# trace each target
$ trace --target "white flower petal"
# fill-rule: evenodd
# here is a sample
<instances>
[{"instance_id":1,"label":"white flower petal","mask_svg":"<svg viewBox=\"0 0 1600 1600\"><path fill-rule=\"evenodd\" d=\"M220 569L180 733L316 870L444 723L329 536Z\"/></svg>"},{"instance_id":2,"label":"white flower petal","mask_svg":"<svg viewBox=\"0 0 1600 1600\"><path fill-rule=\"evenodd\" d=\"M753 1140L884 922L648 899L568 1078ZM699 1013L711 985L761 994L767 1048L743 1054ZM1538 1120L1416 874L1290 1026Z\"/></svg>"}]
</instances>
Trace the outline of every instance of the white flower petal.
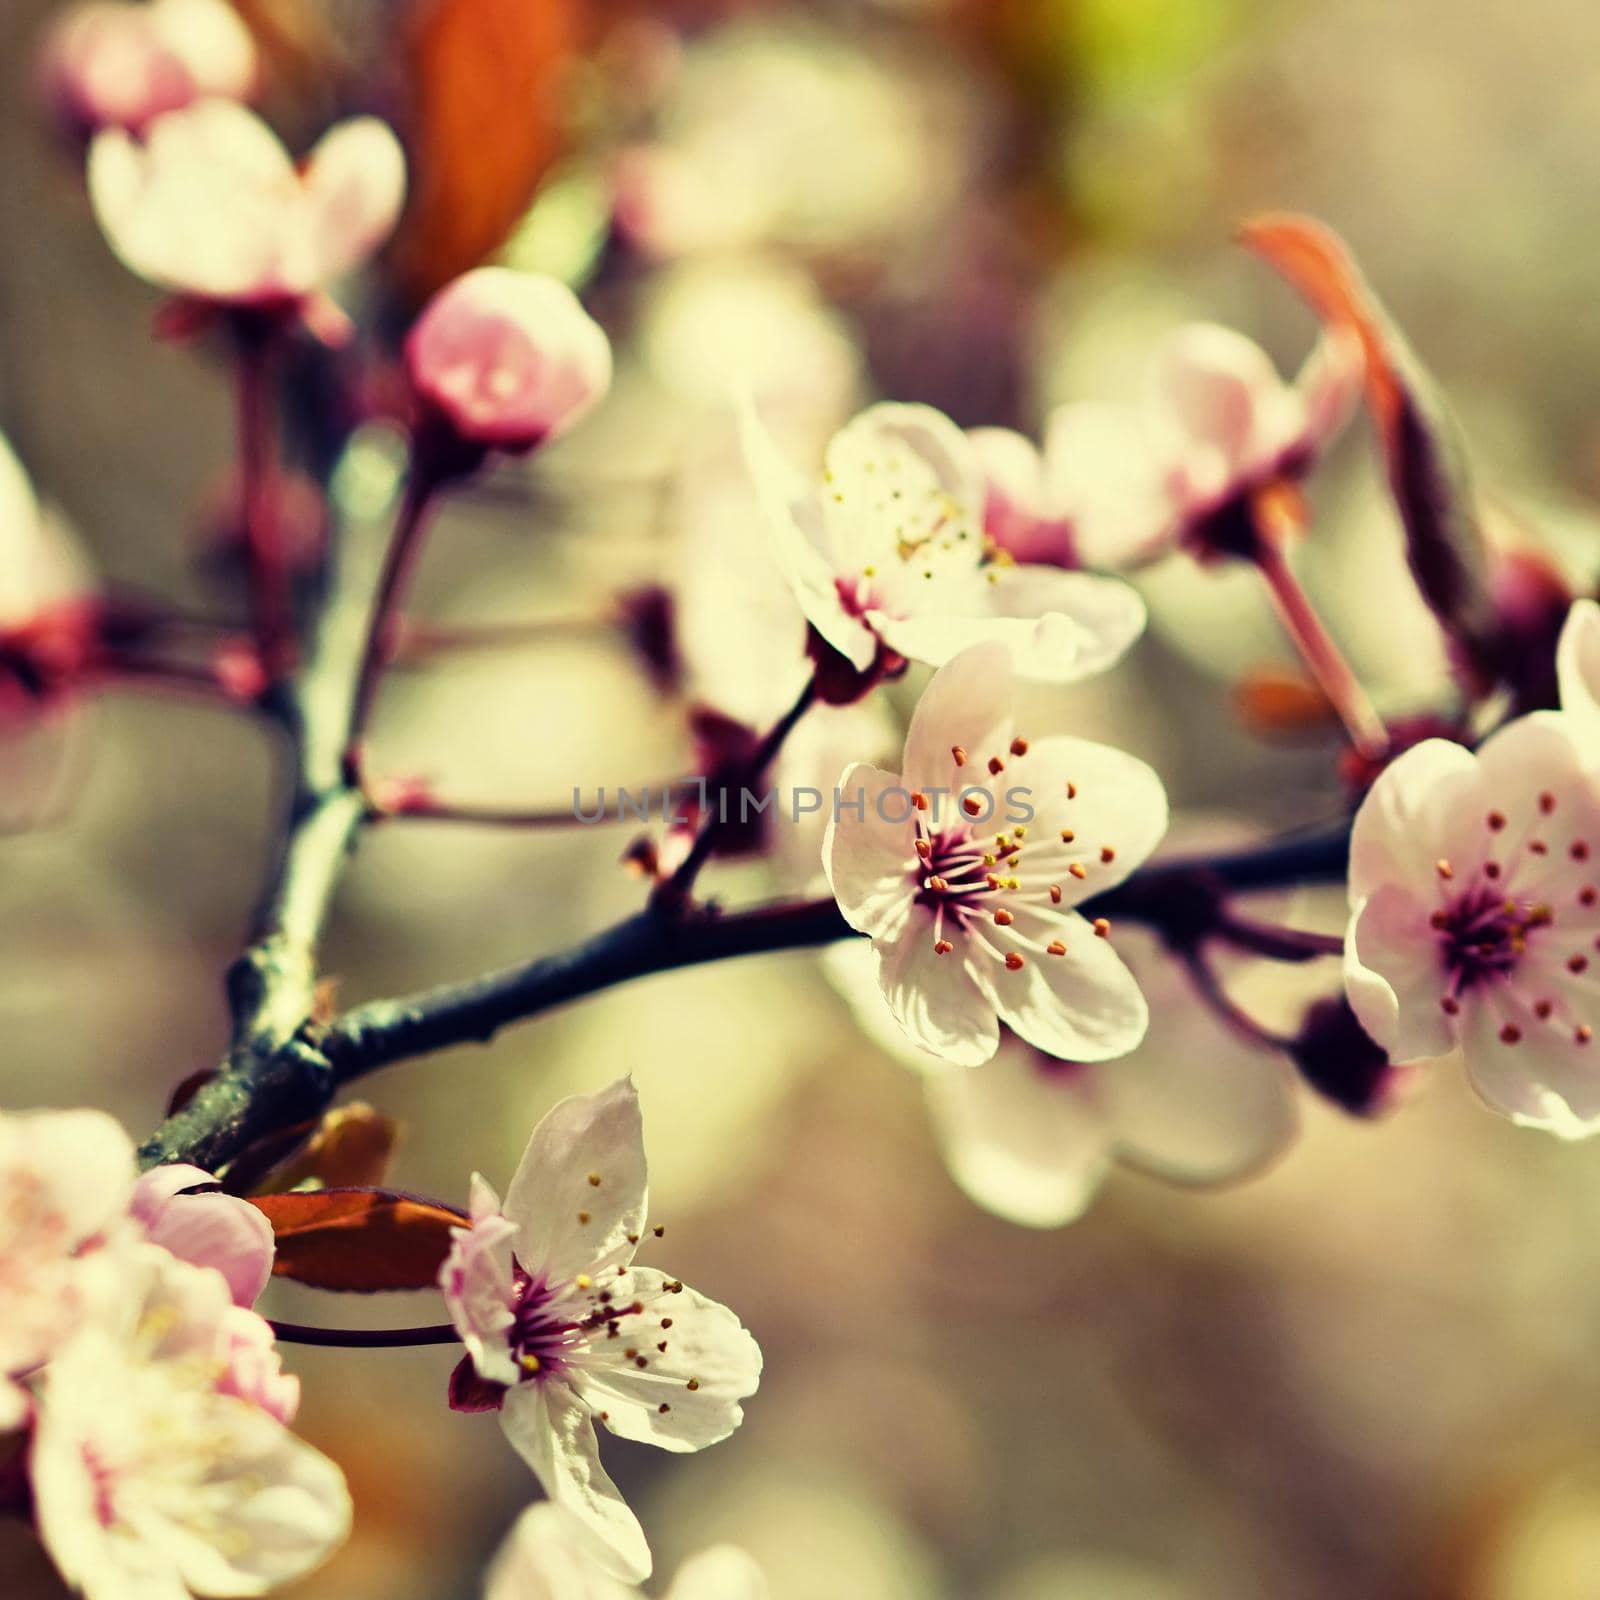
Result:
<instances>
[{"instance_id":1,"label":"white flower petal","mask_svg":"<svg viewBox=\"0 0 1600 1600\"><path fill-rule=\"evenodd\" d=\"M1047 424L1044 449L1048 502L1056 514L1070 518L1077 555L1085 567L1107 571L1125 570L1165 553L1179 530L1174 508L1161 477L1141 411L1134 407L1083 401L1057 408Z\"/></svg>"},{"instance_id":2,"label":"white flower petal","mask_svg":"<svg viewBox=\"0 0 1600 1600\"><path fill-rule=\"evenodd\" d=\"M1439 1003L1449 987L1439 960L1437 936L1428 923L1431 907L1397 884L1387 884L1363 901L1354 914L1345 940L1344 981L1347 996L1364 1030L1399 1063L1435 1058L1451 1051L1455 1038Z\"/></svg>"},{"instance_id":3,"label":"white flower petal","mask_svg":"<svg viewBox=\"0 0 1600 1600\"><path fill-rule=\"evenodd\" d=\"M1220 1038L1186 1048L1181 1038L1154 1038L1163 1016L1158 1009L1146 1047L1102 1069L1096 1085L1114 1134L1116 1159L1172 1183L1218 1184L1259 1171L1294 1141L1300 1122L1293 1078L1276 1052Z\"/></svg>"},{"instance_id":4,"label":"white flower petal","mask_svg":"<svg viewBox=\"0 0 1600 1600\"><path fill-rule=\"evenodd\" d=\"M760 501L774 556L804 615L826 641L861 672L873 664L878 642L864 623L847 612L839 596L838 575L823 552L826 525L821 503L814 488L785 460L759 416L752 401L746 398L740 408L741 436L745 460Z\"/></svg>"},{"instance_id":5,"label":"white flower petal","mask_svg":"<svg viewBox=\"0 0 1600 1600\"><path fill-rule=\"evenodd\" d=\"M931 917L917 915L914 930L895 942L875 944L880 988L894 1018L913 1044L952 1065L975 1066L989 1059L994 1053L999 1039L994 1007L975 981L961 954L964 941L942 956L935 951L935 930Z\"/></svg>"},{"instance_id":6,"label":"white flower petal","mask_svg":"<svg viewBox=\"0 0 1600 1600\"><path fill-rule=\"evenodd\" d=\"M564 1382L554 1380L518 1384L507 1393L500 1417L507 1438L538 1479L552 1503L572 1514L600 1564L618 1577L635 1583L649 1576L653 1561L641 1526L601 1464L589 1409Z\"/></svg>"},{"instance_id":7,"label":"white flower petal","mask_svg":"<svg viewBox=\"0 0 1600 1600\"><path fill-rule=\"evenodd\" d=\"M935 408L920 404L886 402L867 407L833 438L827 454L827 467L837 487L849 497L869 494L886 461L902 450L908 450L931 471L935 482L966 513L980 520L984 499L984 480L981 466L969 439L953 421Z\"/></svg>"},{"instance_id":8,"label":"white flower petal","mask_svg":"<svg viewBox=\"0 0 1600 1600\"><path fill-rule=\"evenodd\" d=\"M631 1261L647 1210L647 1170L637 1092L630 1078L623 1078L595 1095L570 1097L551 1109L536 1128L505 1197L504 1211L521 1229L516 1251L524 1269L558 1287L584 1272L596 1273Z\"/></svg>"},{"instance_id":9,"label":"white flower petal","mask_svg":"<svg viewBox=\"0 0 1600 1600\"><path fill-rule=\"evenodd\" d=\"M837 781L838 805L831 808L823 843L823 865L832 891L847 922L876 937L897 937L906 924L915 892L915 850L909 786L899 775L859 762L847 768Z\"/></svg>"},{"instance_id":10,"label":"white flower petal","mask_svg":"<svg viewBox=\"0 0 1600 1600\"><path fill-rule=\"evenodd\" d=\"M51 1218L50 1227L64 1250L73 1248L110 1228L129 1208L135 1180L134 1145L124 1129L110 1115L90 1108L0 1115L0 1172L25 1168L30 1175L28 1190L34 1204Z\"/></svg>"},{"instance_id":11,"label":"white flower petal","mask_svg":"<svg viewBox=\"0 0 1600 1600\"><path fill-rule=\"evenodd\" d=\"M569 1513L548 1501L532 1505L520 1515L497 1554L487 1574L484 1600L628 1600L639 1592L631 1586L625 1586L598 1565Z\"/></svg>"},{"instance_id":12,"label":"white flower petal","mask_svg":"<svg viewBox=\"0 0 1600 1600\"><path fill-rule=\"evenodd\" d=\"M906 740L903 767L905 783L926 792L939 788L955 789L986 778L984 763L989 756L1005 756L1013 733L1014 681L1010 654L1000 642L972 645L932 677L913 712ZM970 765L958 768L951 751L958 745L968 753Z\"/></svg>"},{"instance_id":13,"label":"white flower petal","mask_svg":"<svg viewBox=\"0 0 1600 1600\"><path fill-rule=\"evenodd\" d=\"M1116 951L1077 912L1054 917L1019 903L1013 926L1002 930L977 923L978 935L970 941L967 968L999 1018L1030 1044L1059 1059L1079 1063L1109 1060L1128 1054L1143 1040L1148 1024L1148 1008L1136 979ZM1006 953L1025 952L1024 965L1014 970L1005 964ZM1048 955L1045 945L1056 939L1067 946L1064 955Z\"/></svg>"},{"instance_id":14,"label":"white flower petal","mask_svg":"<svg viewBox=\"0 0 1600 1600\"><path fill-rule=\"evenodd\" d=\"M1230 482L1246 476L1276 459L1299 436L1305 416L1298 395L1286 386L1265 351L1240 333L1215 323L1197 323L1179 329L1165 341L1153 358L1148 416L1153 432L1180 461L1215 458Z\"/></svg>"},{"instance_id":15,"label":"white flower petal","mask_svg":"<svg viewBox=\"0 0 1600 1600\"><path fill-rule=\"evenodd\" d=\"M406 165L398 139L386 124L374 117L359 117L340 123L323 136L310 155L303 174L304 194L316 263L316 282L326 283L360 264L389 237L399 216L405 195Z\"/></svg>"},{"instance_id":16,"label":"white flower petal","mask_svg":"<svg viewBox=\"0 0 1600 1600\"><path fill-rule=\"evenodd\" d=\"M914 1072L943 1074L951 1064L918 1045L901 1025L890 1008L879 980L879 956L868 940L844 940L831 945L824 951L823 966L829 979L849 1007L854 1019L875 1047Z\"/></svg>"},{"instance_id":17,"label":"white flower petal","mask_svg":"<svg viewBox=\"0 0 1600 1600\"><path fill-rule=\"evenodd\" d=\"M1581 742L1586 762L1600 763L1600 605L1590 599L1580 599L1573 604L1561 634L1556 655L1562 711L1574 720L1576 738Z\"/></svg>"},{"instance_id":18,"label":"white flower petal","mask_svg":"<svg viewBox=\"0 0 1600 1600\"><path fill-rule=\"evenodd\" d=\"M1600 1134L1600 1070L1593 1045L1579 1046L1566 1029L1557 1034L1539 1029L1535 1018L1514 993L1499 991L1484 1003L1465 1008L1461 1021L1462 1054L1470 1080L1483 1099L1519 1125L1537 1128L1571 1141ZM1508 1044L1501 1031L1508 1022L1522 1030L1519 1041Z\"/></svg>"},{"instance_id":19,"label":"white flower petal","mask_svg":"<svg viewBox=\"0 0 1600 1600\"><path fill-rule=\"evenodd\" d=\"M1448 857L1458 827L1454 820L1480 779L1474 755L1453 741L1429 739L1410 748L1384 769L1360 806L1352 828L1349 888L1352 907L1386 884L1405 884L1419 896L1433 896L1437 860Z\"/></svg>"},{"instance_id":20,"label":"white flower petal","mask_svg":"<svg viewBox=\"0 0 1600 1600\"><path fill-rule=\"evenodd\" d=\"M596 1338L582 1364L573 1366L571 1385L614 1435L676 1452L694 1452L728 1437L744 1419L739 1402L757 1391L762 1365L761 1349L731 1310L656 1270L636 1267L612 1285L617 1304L642 1303L643 1313L627 1316L617 1339Z\"/></svg>"},{"instance_id":21,"label":"white flower petal","mask_svg":"<svg viewBox=\"0 0 1600 1600\"><path fill-rule=\"evenodd\" d=\"M1031 632L1012 645L1015 669L1020 677L1060 682L1076 682L1112 667L1144 631L1147 610L1138 592L1121 579L1026 565L1000 569L987 591L992 610L1003 618L1038 618Z\"/></svg>"},{"instance_id":22,"label":"white flower petal","mask_svg":"<svg viewBox=\"0 0 1600 1600\"><path fill-rule=\"evenodd\" d=\"M1014 792L1025 793L1036 815L1021 859L1024 887L1039 895L1049 883L1061 887L1064 907L1119 885L1151 855L1167 831L1169 810L1163 783L1148 763L1113 747L1069 736L1054 736L1032 742L1026 755L1011 762L1001 780ZM1069 870L1074 862L1083 870L1081 877ZM1071 832L1071 840L1062 840L1062 831Z\"/></svg>"},{"instance_id":23,"label":"white flower petal","mask_svg":"<svg viewBox=\"0 0 1600 1600\"><path fill-rule=\"evenodd\" d=\"M758 1563L746 1552L734 1546L721 1545L700 1552L682 1564L664 1600L766 1600L769 1590L765 1575Z\"/></svg>"},{"instance_id":24,"label":"white flower petal","mask_svg":"<svg viewBox=\"0 0 1600 1600\"><path fill-rule=\"evenodd\" d=\"M230 101L209 100L153 120L142 147L117 130L100 134L90 149L88 176L91 201L112 248L131 270L162 287L218 299L301 292L311 285L304 232L297 224L298 180L286 151L260 118Z\"/></svg>"},{"instance_id":25,"label":"white flower petal","mask_svg":"<svg viewBox=\"0 0 1600 1600\"><path fill-rule=\"evenodd\" d=\"M976 1204L1008 1220L1029 1227L1058 1227L1076 1219L1088 1206L1109 1168L1113 1137L1098 1096L1103 1073L1122 1069L1052 1063L1017 1038L1008 1038L990 1061L971 1069L931 1072L924 1082L934 1130L952 1177Z\"/></svg>"},{"instance_id":26,"label":"white flower petal","mask_svg":"<svg viewBox=\"0 0 1600 1600\"><path fill-rule=\"evenodd\" d=\"M495 1214L480 1214L475 1203L473 1226L452 1229L452 1244L438 1278L452 1321L480 1376L489 1381L510 1384L517 1382L521 1375L507 1340L515 1318L516 1288L513 1259L520 1230L508 1218Z\"/></svg>"},{"instance_id":27,"label":"white flower petal","mask_svg":"<svg viewBox=\"0 0 1600 1600\"><path fill-rule=\"evenodd\" d=\"M893 651L909 659L940 667L967 650L995 644L1006 649L1020 675L1057 682L1077 681L1110 665L1143 627L1143 605L1132 595L1132 603L1122 608L1122 616L1098 619L1110 623L1109 635L1103 637L1077 620L1056 610L1038 618L940 612L901 617L875 610L867 612L867 620ZM984 587L974 606L1027 606L1026 595L1005 579ZM1057 572L1055 577L1091 583L1117 581Z\"/></svg>"}]
</instances>

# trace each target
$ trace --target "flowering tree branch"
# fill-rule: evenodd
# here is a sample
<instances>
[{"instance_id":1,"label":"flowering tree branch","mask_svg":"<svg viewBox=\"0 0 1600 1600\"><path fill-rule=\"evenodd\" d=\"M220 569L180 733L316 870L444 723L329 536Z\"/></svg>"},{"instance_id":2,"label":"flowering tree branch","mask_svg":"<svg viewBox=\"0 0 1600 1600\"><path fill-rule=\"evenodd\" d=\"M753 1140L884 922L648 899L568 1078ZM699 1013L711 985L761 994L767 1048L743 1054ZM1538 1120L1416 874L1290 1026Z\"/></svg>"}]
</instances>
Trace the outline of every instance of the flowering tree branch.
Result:
<instances>
[{"instance_id":1,"label":"flowering tree branch","mask_svg":"<svg viewBox=\"0 0 1600 1600\"><path fill-rule=\"evenodd\" d=\"M221 1166L258 1138L316 1115L340 1087L384 1066L468 1042L487 1042L503 1028L634 978L744 955L815 947L854 935L831 898L724 914L708 909L681 916L649 908L567 950L409 997L369 1002L319 1029L311 1020L314 980L309 961L320 919L362 815L354 792L337 787L323 792L294 828L274 904L281 909L236 968L249 973L249 984L234 983L234 994L256 997L244 1008L245 1032L216 1077L154 1134L140 1153L147 1164L178 1159ZM1222 910L1226 894L1343 879L1349 832L1343 823L1247 851L1156 864L1084 905L1085 914L1141 923L1181 949L1212 933L1230 939L1233 922ZM1282 946L1292 960L1321 951L1289 933Z\"/></svg>"},{"instance_id":2,"label":"flowering tree branch","mask_svg":"<svg viewBox=\"0 0 1600 1600\"><path fill-rule=\"evenodd\" d=\"M279 848L247 947L228 971L227 988L234 1025L228 1054L216 1072L139 1152L145 1166L179 1159L219 1166L256 1140L316 1115L327 1103L335 1087L325 1059L305 1045L301 1037L316 1005L316 949L340 875L369 809L363 793L347 779L342 757L363 644L361 591L343 566L333 580L310 655L298 674L264 694L259 709L282 734L289 753L286 808Z\"/></svg>"}]
</instances>

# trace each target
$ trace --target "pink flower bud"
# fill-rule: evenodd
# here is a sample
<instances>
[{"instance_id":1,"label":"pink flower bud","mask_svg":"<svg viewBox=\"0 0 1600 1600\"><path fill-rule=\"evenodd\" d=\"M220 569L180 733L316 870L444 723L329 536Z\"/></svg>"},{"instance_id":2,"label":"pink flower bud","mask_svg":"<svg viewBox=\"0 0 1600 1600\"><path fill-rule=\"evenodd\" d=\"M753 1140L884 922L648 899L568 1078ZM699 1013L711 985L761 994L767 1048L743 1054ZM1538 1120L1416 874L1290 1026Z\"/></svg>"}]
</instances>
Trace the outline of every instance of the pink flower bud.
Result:
<instances>
[{"instance_id":1,"label":"pink flower bud","mask_svg":"<svg viewBox=\"0 0 1600 1600\"><path fill-rule=\"evenodd\" d=\"M485 449L524 452L568 429L604 395L611 381L612 359L607 336L565 285L550 277L491 267L472 270L448 285L433 298L409 334L405 354L411 382L428 419L441 423L460 440Z\"/></svg>"},{"instance_id":2,"label":"pink flower bud","mask_svg":"<svg viewBox=\"0 0 1600 1600\"><path fill-rule=\"evenodd\" d=\"M253 1306L270 1277L274 1252L274 1234L264 1215L245 1200L217 1191L213 1175L193 1165L172 1164L157 1167L143 1174L135 1185L130 1211L150 1240L191 1265L214 1268L224 1277L236 1306ZM185 1192L198 1187L203 1192Z\"/></svg>"},{"instance_id":3,"label":"pink flower bud","mask_svg":"<svg viewBox=\"0 0 1600 1600\"><path fill-rule=\"evenodd\" d=\"M70 130L86 135L111 126L137 132L158 115L188 106L204 96L243 101L253 95L258 79L258 58L253 38L235 10L223 0L87 0L66 10L45 36L39 71L47 98Z\"/></svg>"}]
</instances>

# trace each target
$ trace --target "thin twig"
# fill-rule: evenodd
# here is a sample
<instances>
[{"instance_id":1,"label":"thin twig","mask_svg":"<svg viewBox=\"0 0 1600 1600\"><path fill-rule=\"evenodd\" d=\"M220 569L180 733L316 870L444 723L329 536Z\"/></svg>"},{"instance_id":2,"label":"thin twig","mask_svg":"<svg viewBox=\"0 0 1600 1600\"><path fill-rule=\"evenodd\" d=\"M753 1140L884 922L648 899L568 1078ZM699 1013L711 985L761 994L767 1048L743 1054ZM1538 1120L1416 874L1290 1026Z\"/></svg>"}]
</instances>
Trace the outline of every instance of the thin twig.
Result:
<instances>
[{"instance_id":1,"label":"thin twig","mask_svg":"<svg viewBox=\"0 0 1600 1600\"><path fill-rule=\"evenodd\" d=\"M1284 628L1343 723L1355 749L1369 759L1381 759L1389 745L1388 732L1376 708L1290 568L1277 541L1269 536L1260 541L1254 560L1265 581L1271 601Z\"/></svg>"},{"instance_id":2,"label":"thin twig","mask_svg":"<svg viewBox=\"0 0 1600 1600\"><path fill-rule=\"evenodd\" d=\"M356 785L360 780L363 742L381 678L392 654L394 625L421 551L423 530L438 487L436 481L415 463L386 553L373 601L353 696L343 764L347 781Z\"/></svg>"},{"instance_id":3,"label":"thin twig","mask_svg":"<svg viewBox=\"0 0 1600 1600\"><path fill-rule=\"evenodd\" d=\"M765 735L747 759L725 774L713 774L708 787L740 795L752 784L758 782L776 758L789 735L816 702L818 687L815 676L809 677L792 705ZM719 810L704 822L684 860L655 893L652 903L661 908L674 909L686 906L699 873L730 825L724 813Z\"/></svg>"},{"instance_id":4,"label":"thin twig","mask_svg":"<svg viewBox=\"0 0 1600 1600\"><path fill-rule=\"evenodd\" d=\"M249 595L256 646L269 679L275 678L289 665L294 632L290 579L277 520L273 434L272 331L241 323L236 338L239 477L249 572Z\"/></svg>"},{"instance_id":5,"label":"thin twig","mask_svg":"<svg viewBox=\"0 0 1600 1600\"><path fill-rule=\"evenodd\" d=\"M402 668L426 663L441 655L517 648L558 639L589 638L606 631L613 623L600 613L513 621L455 625L428 622L410 617L396 617L387 653L389 665Z\"/></svg>"},{"instance_id":6,"label":"thin twig","mask_svg":"<svg viewBox=\"0 0 1600 1600\"><path fill-rule=\"evenodd\" d=\"M460 1336L453 1324L433 1325L408 1328L369 1330L325 1328L271 1320L274 1335L279 1341L306 1345L342 1348L397 1348L460 1343Z\"/></svg>"},{"instance_id":7,"label":"thin twig","mask_svg":"<svg viewBox=\"0 0 1600 1600\"><path fill-rule=\"evenodd\" d=\"M647 910L571 949L461 983L445 985L412 997L369 1003L339 1017L316 1042L341 1085L390 1063L466 1042L486 1042L506 1026L636 977L743 955L819 946L853 935L832 899L725 914L700 912L681 919ZM1340 881L1347 867L1348 828L1340 827L1224 857L1183 859L1154 865L1080 907L1085 914L1140 923L1179 939L1201 901L1214 905L1217 895L1310 882Z\"/></svg>"}]
</instances>

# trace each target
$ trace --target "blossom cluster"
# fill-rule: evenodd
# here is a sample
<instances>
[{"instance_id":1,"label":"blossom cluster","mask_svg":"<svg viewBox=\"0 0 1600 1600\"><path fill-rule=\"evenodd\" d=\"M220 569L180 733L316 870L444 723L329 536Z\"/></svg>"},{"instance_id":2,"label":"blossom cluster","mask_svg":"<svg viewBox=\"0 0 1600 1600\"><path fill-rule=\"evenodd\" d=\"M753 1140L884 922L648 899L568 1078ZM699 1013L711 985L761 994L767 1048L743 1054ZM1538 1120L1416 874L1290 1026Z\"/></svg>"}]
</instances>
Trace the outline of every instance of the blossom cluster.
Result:
<instances>
[{"instance_id":1,"label":"blossom cluster","mask_svg":"<svg viewBox=\"0 0 1600 1600\"><path fill-rule=\"evenodd\" d=\"M299 1403L299 1381L281 1370L273 1325L252 1309L273 1272L274 1232L263 1209L222 1191L208 1172L176 1163L136 1176L132 1143L111 1117L87 1110L0 1115L0 1381L0 1435L15 1439L6 1500L31 1512L62 1577L91 1599L251 1595L310 1571L344 1540L352 1511L340 1468L289 1430ZM453 1408L498 1412L505 1433L549 1497L514 1530L487 1583L490 1600L623 1594L652 1570L645 1534L598 1459L594 1423L620 1437L677 1452L700 1450L733 1432L761 1375L757 1344L729 1310L634 1257L646 1232L646 1166L637 1094L626 1078L602 1093L563 1101L537 1127L503 1203L478 1175L437 1279L465 1352L448 1384ZM702 1581L759 1600L762 1576L742 1552L721 1549L697 1558L678 1580L691 1597Z\"/></svg>"},{"instance_id":2,"label":"blossom cluster","mask_svg":"<svg viewBox=\"0 0 1600 1600\"><path fill-rule=\"evenodd\" d=\"M250 105L261 69L248 33L220 0L94 0L51 34L44 82L86 156L89 202L116 258L164 295L163 335L218 334L240 384L239 506L249 628L214 629L202 661L159 653L177 618L104 592L0 441L0 734L7 823L38 816L58 786L65 733L90 690L148 680L252 706L301 739L315 700L340 703L330 778L298 786L289 833L325 805L350 819L338 860L362 827L416 817L536 826L658 821L622 855L649 882L649 903L569 997L632 974L627 951L658 937L665 967L731 922L696 886L711 857L764 852L777 882L820 895L754 913L836 942L827 970L869 1039L920 1076L951 1177L979 1205L1028 1227L1071 1222L1119 1160L1180 1182L1221 1182L1261 1167L1295 1136L1291 1064L1340 1105L1366 1114L1389 1102L1399 1067L1459 1051L1482 1097L1510 1118L1572 1139L1600 1127L1600 606L1553 583L1565 621L1553 656L1559 708L1525 694L1524 636L1460 598L1443 430L1389 332L1340 271L1313 286L1323 332L1292 382L1244 335L1208 322L1179 327L1155 349L1138 402L1076 401L1053 411L1036 440L1007 427L966 428L928 403L841 401L804 468L779 383L732 382L706 432L733 464L716 485L732 538L676 587L615 596L613 618L663 695L682 691L694 773L562 815L452 805L422 781L374 774L367 741L384 673L424 634L402 610L434 509L484 471L545 449L601 409L615 378L611 337L567 282L500 262L475 265L400 309L378 263L405 211L408 159L398 134L370 115L334 125L299 162ZM546 1497L520 1517L486 1577L488 1600L618 1600L651 1576L651 1542L601 1460L600 1434L685 1454L728 1439L762 1378L762 1350L732 1310L637 1258L653 1239L640 1099L628 1078L558 1103L537 1126L503 1196L474 1173L463 1207L301 1173L254 1123L216 1175L175 1159L137 1177L132 1142L92 1110L0 1116L0 1436L0 1499L30 1514L62 1577L91 1600L256 1594L308 1572L345 1538L352 1512L339 1468L291 1431L300 1393L256 1304L274 1270L325 1289L436 1289L450 1321L391 1338L460 1349L442 1396L458 1412L491 1413ZM1082 685L1119 667L1146 629L1143 569L1167 558L1253 567L1309 674L1301 701L1348 736L1337 800L1350 913L1344 937L1245 917L1235 895L1295 879L1174 851L1166 786L1151 764L1041 712L1037 686ZM318 584L298 584L289 473L272 449L273 362L352 340L355 311L380 351L340 401L405 433L407 476L354 667L336 695L300 694L318 661ZM1301 588L1285 553L1309 524L1305 488L1364 398L1376 426L1422 591L1458 659L1462 704L1426 722L1384 724ZM312 945L299 925L268 927L236 1004L234 1051L208 1087L264 1095L308 1062L325 1108L337 1076ZM618 235L665 255L686 244L655 212L675 180L697 195L715 164L686 136L680 151L624 152L613 202ZM1295 1034L1266 1027L1228 992L1217 951L1302 965L1343 956ZM682 1567L671 1600L760 1600L765 1579L743 1552L719 1546ZM268 1134L313 1146L322 1129L294 1096ZM470 992L456 1043L502 1024L476 1009L511 974ZM760 607L728 600L736 561L752 560ZM1150 946L1126 960L1125 926L1143 923ZM884 688L913 690L903 731ZM355 1330L301 1330L326 1343L361 1343Z\"/></svg>"},{"instance_id":3,"label":"blossom cluster","mask_svg":"<svg viewBox=\"0 0 1600 1600\"><path fill-rule=\"evenodd\" d=\"M251 1308L272 1271L273 1232L260 1211L217 1190L211 1175L195 1167L166 1166L136 1179L133 1144L111 1117L82 1110L0 1116L0 1381L0 1431L22 1438L10 1457L26 1474L7 1486L10 1497L31 1503L41 1536L65 1579L92 1600L116 1600L133 1593L164 1596L253 1594L309 1571L346 1536L352 1511L340 1469L289 1430L299 1401L299 1381L281 1371L271 1326Z\"/></svg>"}]
</instances>

